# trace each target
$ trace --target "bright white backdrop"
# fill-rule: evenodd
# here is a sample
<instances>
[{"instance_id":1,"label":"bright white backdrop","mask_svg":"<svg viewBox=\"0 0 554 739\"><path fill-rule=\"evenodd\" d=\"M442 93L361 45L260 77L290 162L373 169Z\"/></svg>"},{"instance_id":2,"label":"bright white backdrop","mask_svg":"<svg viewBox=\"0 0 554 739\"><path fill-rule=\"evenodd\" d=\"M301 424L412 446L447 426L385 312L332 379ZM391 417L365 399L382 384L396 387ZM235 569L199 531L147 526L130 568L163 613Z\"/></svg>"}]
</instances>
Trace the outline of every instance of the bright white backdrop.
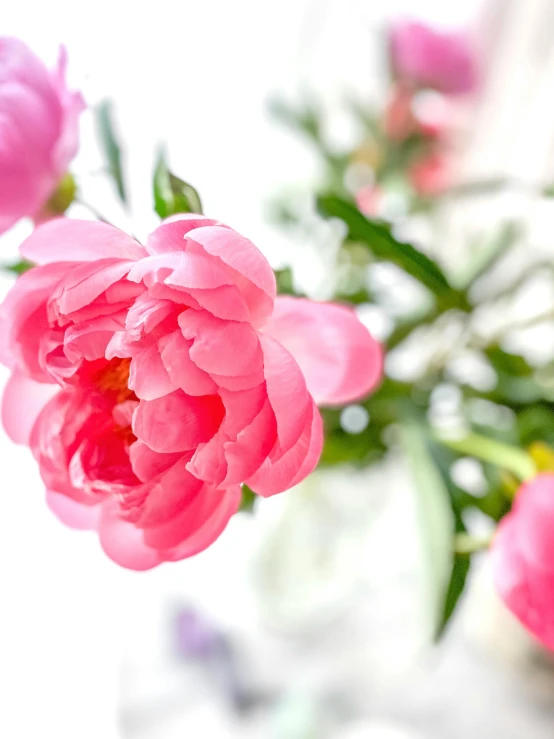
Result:
<instances>
[{"instance_id":1,"label":"bright white backdrop","mask_svg":"<svg viewBox=\"0 0 554 739\"><path fill-rule=\"evenodd\" d=\"M272 256L279 254L284 245L262 220L262 201L282 183L304 178L313 168L313 161L303 147L271 124L265 112L266 97L276 89L292 92L302 83L318 89L329 99L336 98L345 85L372 95L377 87L375 40L386 15L382 5L368 0L281 0L275 4L261 0L188 0L146 3L99 0L89 4L58 0L26 2L3 7L1 33L20 36L45 58L53 59L60 41L68 46L71 81L82 88L90 104L107 95L117 101L120 126L126 141L133 202L137 216L133 226L140 236L156 223L151 213L149 182L155 142L167 140L174 171L194 183L203 195L206 211L244 232ZM229 590L226 574L213 572L211 555L142 576L122 571L102 557L94 537L65 530L45 509L40 480L27 451L13 446L0 429L0 735L14 739L55 735L59 739L112 739L120 736L116 725L121 638L142 615L134 607L144 602L144 588L155 594L202 581L207 575L219 578L206 587L214 604L218 597L223 610L237 600ZM471 19L479 0L456 3L388 0L386 14L415 12L441 23L454 24ZM87 177L86 190L106 214L118 218L94 176ZM98 166L94 147L85 146L74 169L87 174ZM1 240L2 258L15 255L16 242L25 231L24 225ZM9 282L2 277L0 288L4 294ZM84 120L83 131L90 131L90 120Z\"/></svg>"}]
</instances>

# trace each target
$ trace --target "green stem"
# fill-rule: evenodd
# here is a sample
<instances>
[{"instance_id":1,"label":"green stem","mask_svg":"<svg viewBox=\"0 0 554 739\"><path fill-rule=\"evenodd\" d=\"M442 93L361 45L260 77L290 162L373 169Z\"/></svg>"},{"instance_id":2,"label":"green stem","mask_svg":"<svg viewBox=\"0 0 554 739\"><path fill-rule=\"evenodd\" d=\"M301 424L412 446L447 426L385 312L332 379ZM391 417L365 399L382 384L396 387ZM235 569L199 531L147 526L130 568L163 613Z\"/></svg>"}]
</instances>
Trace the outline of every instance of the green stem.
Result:
<instances>
[{"instance_id":1,"label":"green stem","mask_svg":"<svg viewBox=\"0 0 554 739\"><path fill-rule=\"evenodd\" d=\"M92 215L93 215L100 221L109 225L113 225L96 209L96 207L78 197L73 201L88 209Z\"/></svg>"}]
</instances>

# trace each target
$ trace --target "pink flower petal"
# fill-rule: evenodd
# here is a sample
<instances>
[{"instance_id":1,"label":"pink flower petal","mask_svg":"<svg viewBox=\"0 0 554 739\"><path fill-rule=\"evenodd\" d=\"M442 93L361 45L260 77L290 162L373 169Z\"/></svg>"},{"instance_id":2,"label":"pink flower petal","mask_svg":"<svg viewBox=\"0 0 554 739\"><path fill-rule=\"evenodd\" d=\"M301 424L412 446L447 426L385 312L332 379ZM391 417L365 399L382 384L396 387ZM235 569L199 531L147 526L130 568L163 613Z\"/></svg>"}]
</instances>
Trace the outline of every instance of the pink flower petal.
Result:
<instances>
[{"instance_id":1,"label":"pink flower petal","mask_svg":"<svg viewBox=\"0 0 554 739\"><path fill-rule=\"evenodd\" d=\"M225 458L227 463L227 472L222 483L225 486L244 482L260 468L277 442L277 425L274 412L268 400L266 400L260 411L248 426L239 433L236 439L225 442L224 447Z\"/></svg>"},{"instance_id":2,"label":"pink flower petal","mask_svg":"<svg viewBox=\"0 0 554 739\"><path fill-rule=\"evenodd\" d=\"M115 503L102 504L101 517L98 528L100 543L106 555L122 567L138 571L143 571L153 568L162 562L163 558L158 551L150 548L144 543L143 531L133 524L122 519Z\"/></svg>"},{"instance_id":3,"label":"pink flower petal","mask_svg":"<svg viewBox=\"0 0 554 739\"><path fill-rule=\"evenodd\" d=\"M46 498L47 505L62 523L71 528L79 530L89 530L97 528L99 523L102 505L86 505L64 495L47 489Z\"/></svg>"},{"instance_id":4,"label":"pink flower petal","mask_svg":"<svg viewBox=\"0 0 554 739\"><path fill-rule=\"evenodd\" d=\"M137 437L157 452L168 453L192 450L200 443L208 441L216 432L223 418L224 412L223 406L218 396L206 396L192 397L179 390L153 401L141 401L134 418L133 430Z\"/></svg>"},{"instance_id":5,"label":"pink flower petal","mask_svg":"<svg viewBox=\"0 0 554 739\"><path fill-rule=\"evenodd\" d=\"M222 375L213 372L209 373L211 377L221 389L225 389L231 391L238 391L251 389L260 385L264 380L263 367L261 366L256 371L250 374L230 376Z\"/></svg>"},{"instance_id":6,"label":"pink flower petal","mask_svg":"<svg viewBox=\"0 0 554 739\"><path fill-rule=\"evenodd\" d=\"M56 316L68 316L82 308L89 305L105 291L127 274L133 263L128 261L122 261L118 259L100 259L95 261L81 263L71 267L62 282L59 283L50 300L50 305ZM111 312L117 308L117 304L113 304L107 309Z\"/></svg>"},{"instance_id":7,"label":"pink flower petal","mask_svg":"<svg viewBox=\"0 0 554 739\"><path fill-rule=\"evenodd\" d=\"M383 365L382 347L373 338L350 308L328 303L318 303L308 300L289 297L278 297L275 303L275 310L264 331L288 349L298 363L306 380L307 387L318 404L329 405L339 405L361 398L373 390L382 379Z\"/></svg>"},{"instance_id":8,"label":"pink flower petal","mask_svg":"<svg viewBox=\"0 0 554 739\"><path fill-rule=\"evenodd\" d=\"M225 487L242 482L258 469L277 441L277 428L273 411L267 397L264 384L245 392L230 393L222 390L222 398L225 405L226 415L219 433L211 441L197 449L187 468L197 477Z\"/></svg>"},{"instance_id":9,"label":"pink flower petal","mask_svg":"<svg viewBox=\"0 0 554 739\"><path fill-rule=\"evenodd\" d=\"M218 486L223 482L227 473L227 462L225 458L224 447L224 442L226 438L224 431L220 428L218 432L206 443L199 444L187 466L188 471L200 480L206 481Z\"/></svg>"},{"instance_id":10,"label":"pink flower petal","mask_svg":"<svg viewBox=\"0 0 554 739\"><path fill-rule=\"evenodd\" d=\"M70 362L76 363L83 359L91 361L105 357L106 348L114 333L124 327L125 313L121 312L111 316L101 316L86 322L70 326L67 330L63 339L64 353Z\"/></svg>"},{"instance_id":11,"label":"pink flower petal","mask_svg":"<svg viewBox=\"0 0 554 739\"><path fill-rule=\"evenodd\" d=\"M505 604L533 635L549 648L554 650L554 573L552 532L554 523L554 473L540 473L520 487L511 511L501 520L491 547L491 561L495 585Z\"/></svg>"},{"instance_id":12,"label":"pink flower petal","mask_svg":"<svg viewBox=\"0 0 554 739\"><path fill-rule=\"evenodd\" d=\"M162 361L158 347L155 342L138 350L131 361L128 385L129 389L133 390L140 399L150 401L160 398L176 390L178 386L173 383Z\"/></svg>"},{"instance_id":13,"label":"pink flower petal","mask_svg":"<svg viewBox=\"0 0 554 739\"><path fill-rule=\"evenodd\" d=\"M257 247L250 241L233 230L220 226L206 226L190 231L186 237L199 245L210 255L217 257L236 272L239 279L234 282L244 295L254 321L258 324L269 316L273 307L276 291L276 286L274 273L266 259Z\"/></svg>"},{"instance_id":14,"label":"pink flower petal","mask_svg":"<svg viewBox=\"0 0 554 739\"><path fill-rule=\"evenodd\" d=\"M250 324L218 319L205 311L195 311L189 310L180 315L178 321L185 338L194 340L190 352L190 356L194 363L204 371L229 376L242 375L261 365L262 356L257 334Z\"/></svg>"},{"instance_id":15,"label":"pink flower petal","mask_svg":"<svg viewBox=\"0 0 554 739\"><path fill-rule=\"evenodd\" d=\"M232 273L218 260L214 259L207 255L184 252L169 252L164 254L149 256L136 263L129 273L129 280L136 282L144 281L148 286L154 280L163 282L169 286L181 289L195 288L202 289L210 289L233 284Z\"/></svg>"},{"instance_id":16,"label":"pink flower petal","mask_svg":"<svg viewBox=\"0 0 554 739\"><path fill-rule=\"evenodd\" d=\"M186 466L188 460L185 456L160 475L150 489L141 510L137 525L142 529L157 528L167 525L173 527L178 517L195 502L203 483L189 473ZM159 540L154 548L163 549L171 548L174 544ZM191 517L183 522L182 533L185 537L187 524L194 527L194 522ZM145 538L147 545L152 546L152 542Z\"/></svg>"},{"instance_id":17,"label":"pink flower petal","mask_svg":"<svg viewBox=\"0 0 554 739\"><path fill-rule=\"evenodd\" d=\"M79 142L79 131L78 122L80 114L85 110L86 105L82 96L79 92L73 92L67 89L66 81L67 53L65 47L61 46L59 52L57 68L51 76L53 84L61 104L63 112L63 119L60 134L52 153L52 163L57 173L61 176L67 172L69 164L77 153Z\"/></svg>"},{"instance_id":18,"label":"pink flower petal","mask_svg":"<svg viewBox=\"0 0 554 739\"><path fill-rule=\"evenodd\" d=\"M323 442L323 431L321 417L314 402L310 420L296 444L283 454L277 453L274 460L271 454L261 466L246 482L257 494L266 497L282 492L301 482L305 477L313 471L320 458Z\"/></svg>"},{"instance_id":19,"label":"pink flower petal","mask_svg":"<svg viewBox=\"0 0 554 739\"><path fill-rule=\"evenodd\" d=\"M144 248L132 238L119 229L102 222L60 218L48 222L38 227L19 249L23 257L36 264L43 264L68 261L68 256L73 261L91 261L107 258L127 260L135 260L147 256Z\"/></svg>"},{"instance_id":20,"label":"pink flower petal","mask_svg":"<svg viewBox=\"0 0 554 739\"><path fill-rule=\"evenodd\" d=\"M449 94L461 94L471 92L477 87L478 81L477 59L469 39L460 33L441 33L418 22L408 20L398 22L392 26L390 34L390 51L395 73L398 77L418 86L430 87Z\"/></svg>"},{"instance_id":21,"label":"pink flower petal","mask_svg":"<svg viewBox=\"0 0 554 739\"><path fill-rule=\"evenodd\" d=\"M210 375L197 366L190 357L190 349L193 342L184 338L180 330L177 330L167 336L162 337L159 342L161 358L168 375L175 386L180 388L186 393L194 396L214 394L217 390L217 386Z\"/></svg>"},{"instance_id":22,"label":"pink flower petal","mask_svg":"<svg viewBox=\"0 0 554 739\"><path fill-rule=\"evenodd\" d=\"M27 46L17 39L2 36L0 43L0 227L1 233L23 217L35 218L51 195L75 154L78 136L78 119L83 106L79 95L68 90L62 72L51 74Z\"/></svg>"},{"instance_id":23,"label":"pink flower petal","mask_svg":"<svg viewBox=\"0 0 554 739\"><path fill-rule=\"evenodd\" d=\"M240 486L236 485L222 490L205 486L202 493L217 500L217 504L208 507L209 515L205 515L203 523L180 544L169 552L164 552L166 561L176 561L193 556L207 548L222 534L230 519L237 511L240 505L242 495Z\"/></svg>"},{"instance_id":24,"label":"pink flower petal","mask_svg":"<svg viewBox=\"0 0 554 739\"><path fill-rule=\"evenodd\" d=\"M144 540L148 545L163 552L173 549L181 544L197 532L217 508L221 500L221 496L213 495L209 496L205 494L205 489L200 482L196 481L199 485L198 490L182 503L180 510L173 510L171 516L164 522L156 526L148 526L143 529ZM178 498L183 498L183 485L178 485L175 489ZM213 542L207 541L204 548ZM168 495L167 485L164 494ZM189 479L195 479L189 474Z\"/></svg>"},{"instance_id":25,"label":"pink flower petal","mask_svg":"<svg viewBox=\"0 0 554 739\"><path fill-rule=\"evenodd\" d=\"M140 333L149 333L165 319L175 311L175 306L172 301L160 299L152 296L150 290L137 297L131 306L128 311L125 325L127 329L136 331Z\"/></svg>"},{"instance_id":26,"label":"pink flower petal","mask_svg":"<svg viewBox=\"0 0 554 739\"><path fill-rule=\"evenodd\" d=\"M245 429L254 419L262 409L267 399L267 392L265 382L253 388L247 390L234 392L223 389L219 393L225 407L225 413L224 428L225 432L230 439L236 439L239 433Z\"/></svg>"},{"instance_id":27,"label":"pink flower petal","mask_svg":"<svg viewBox=\"0 0 554 739\"><path fill-rule=\"evenodd\" d=\"M165 472L177 462L183 458L183 453L163 454L155 452L142 441L138 440L130 446L129 451L130 458L133 470L137 477L143 482L150 482L152 479Z\"/></svg>"},{"instance_id":28,"label":"pink flower petal","mask_svg":"<svg viewBox=\"0 0 554 739\"><path fill-rule=\"evenodd\" d=\"M308 418L311 422L311 413L312 399L307 390L304 378L298 365L290 353L280 344L272 338L262 335L261 341L264 359L264 372L269 400L275 414L280 448L285 451L295 444L305 428Z\"/></svg>"},{"instance_id":29,"label":"pink flower petal","mask_svg":"<svg viewBox=\"0 0 554 739\"><path fill-rule=\"evenodd\" d=\"M215 317L227 320L240 321L251 321L251 316L247 304L239 290L233 285L226 285L212 289L190 289L189 293L195 300L200 308L204 309L211 313Z\"/></svg>"},{"instance_id":30,"label":"pink flower petal","mask_svg":"<svg viewBox=\"0 0 554 739\"><path fill-rule=\"evenodd\" d=\"M38 383L16 370L12 374L5 387L2 399L2 423L8 436L16 443L25 445L29 443L31 432L38 417L45 406L59 391L59 386L50 384Z\"/></svg>"},{"instance_id":31,"label":"pink flower petal","mask_svg":"<svg viewBox=\"0 0 554 739\"><path fill-rule=\"evenodd\" d=\"M70 263L66 262L34 268L20 276L9 292L0 308L0 320L6 358L24 367L29 374L38 380L48 381L48 377L39 361L39 344L49 330L46 307L46 303L61 279L66 273Z\"/></svg>"},{"instance_id":32,"label":"pink flower petal","mask_svg":"<svg viewBox=\"0 0 554 739\"><path fill-rule=\"evenodd\" d=\"M220 225L217 221L202 215L192 214L178 214L168 218L149 235L147 239L146 246L147 251L151 254L163 254L174 251L185 251L185 235L190 231L197 228L205 226Z\"/></svg>"}]
</instances>

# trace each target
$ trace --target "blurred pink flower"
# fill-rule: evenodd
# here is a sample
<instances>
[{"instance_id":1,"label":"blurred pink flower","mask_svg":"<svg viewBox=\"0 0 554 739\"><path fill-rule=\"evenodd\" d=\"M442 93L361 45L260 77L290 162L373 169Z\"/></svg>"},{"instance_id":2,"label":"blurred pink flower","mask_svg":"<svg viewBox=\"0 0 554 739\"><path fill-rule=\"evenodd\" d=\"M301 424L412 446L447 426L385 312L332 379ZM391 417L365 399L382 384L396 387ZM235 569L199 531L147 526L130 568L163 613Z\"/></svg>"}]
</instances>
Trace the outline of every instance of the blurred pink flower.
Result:
<instances>
[{"instance_id":1,"label":"blurred pink flower","mask_svg":"<svg viewBox=\"0 0 554 739\"><path fill-rule=\"evenodd\" d=\"M418 123L415 118L412 106L413 100L413 91L410 87L400 84L393 87L390 93L384 113L383 126L385 134L388 138L394 141L403 141L418 130Z\"/></svg>"},{"instance_id":2,"label":"blurred pink flower","mask_svg":"<svg viewBox=\"0 0 554 739\"><path fill-rule=\"evenodd\" d=\"M369 217L375 217L379 215L380 209L382 203L383 195L381 188L375 185L367 185L360 189L356 194L356 204L361 213Z\"/></svg>"},{"instance_id":3,"label":"blurred pink flower","mask_svg":"<svg viewBox=\"0 0 554 739\"><path fill-rule=\"evenodd\" d=\"M401 142L415 134L425 138L434 139L444 133L450 123L448 105L445 97L439 93L422 93L431 96L426 98L417 95L412 86L403 84L396 84L391 89L383 117L383 128L386 136L391 140Z\"/></svg>"},{"instance_id":4,"label":"blurred pink flower","mask_svg":"<svg viewBox=\"0 0 554 739\"><path fill-rule=\"evenodd\" d=\"M239 506L243 481L259 494L267 497L299 483L318 463L323 439L320 415L315 402L338 404L366 395L381 379L382 350L350 308L287 297L275 299L275 276L264 256L250 241L226 226L202 216L176 216L162 223L148 238L145 247L117 229L104 223L59 219L40 226L22 246L22 256L39 265L18 279L0 309L0 344L13 372L3 397L3 426L14 441L30 444L46 486L49 506L72 528L97 528L103 549L117 563L135 570L193 555L215 541Z\"/></svg>"},{"instance_id":5,"label":"blurred pink flower","mask_svg":"<svg viewBox=\"0 0 554 739\"><path fill-rule=\"evenodd\" d=\"M477 85L477 68L475 55L466 36L459 33L440 33L416 21L401 21L392 26L389 37L391 58L394 72L399 79L412 84L417 87L429 87L448 94L461 94L473 91Z\"/></svg>"},{"instance_id":6,"label":"blurred pink flower","mask_svg":"<svg viewBox=\"0 0 554 739\"><path fill-rule=\"evenodd\" d=\"M507 606L530 632L547 647L554 650L554 473L542 473L521 486L510 513L501 521L492 546L492 563L496 588Z\"/></svg>"},{"instance_id":7,"label":"blurred pink flower","mask_svg":"<svg viewBox=\"0 0 554 739\"><path fill-rule=\"evenodd\" d=\"M443 154L438 152L431 152L414 162L408 169L408 178L417 194L424 197L432 197L437 195L447 189L450 183L450 169L448 165L447 157Z\"/></svg>"},{"instance_id":8,"label":"blurred pink flower","mask_svg":"<svg viewBox=\"0 0 554 739\"><path fill-rule=\"evenodd\" d=\"M84 107L81 95L67 89L65 81L66 53L62 47L57 69L51 73L23 42L17 39L0 37L0 107L2 114L0 126L0 233L7 230L21 218L37 216L58 185L78 148L78 118Z\"/></svg>"}]
</instances>

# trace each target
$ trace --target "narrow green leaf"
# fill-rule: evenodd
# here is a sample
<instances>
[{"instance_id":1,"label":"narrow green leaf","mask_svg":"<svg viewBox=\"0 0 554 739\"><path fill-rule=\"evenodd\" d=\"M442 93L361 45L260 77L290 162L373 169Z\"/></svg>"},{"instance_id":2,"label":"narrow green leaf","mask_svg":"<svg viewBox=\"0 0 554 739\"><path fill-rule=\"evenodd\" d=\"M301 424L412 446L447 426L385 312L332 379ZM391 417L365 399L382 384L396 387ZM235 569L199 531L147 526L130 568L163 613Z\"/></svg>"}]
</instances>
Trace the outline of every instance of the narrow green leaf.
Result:
<instances>
[{"instance_id":1,"label":"narrow green leaf","mask_svg":"<svg viewBox=\"0 0 554 739\"><path fill-rule=\"evenodd\" d=\"M436 638L440 639L445 632L454 614L465 587L471 564L471 558L469 553L455 553L453 559L450 577L444 601L442 617L436 633Z\"/></svg>"},{"instance_id":2,"label":"narrow green leaf","mask_svg":"<svg viewBox=\"0 0 554 739\"><path fill-rule=\"evenodd\" d=\"M323 118L323 114L319 107L311 101L305 101L303 105L297 108L289 104L281 98L275 98L269 101L268 108L270 114L276 121L289 127L303 132L304 134L317 143L321 143L322 139L321 122Z\"/></svg>"},{"instance_id":3,"label":"narrow green leaf","mask_svg":"<svg viewBox=\"0 0 554 739\"><path fill-rule=\"evenodd\" d=\"M461 439L450 439L441 437L437 440L446 446L463 454L471 456L513 473L521 481L531 478L536 474L535 464L529 454L519 448L479 434L471 433Z\"/></svg>"},{"instance_id":4,"label":"narrow green leaf","mask_svg":"<svg viewBox=\"0 0 554 739\"><path fill-rule=\"evenodd\" d=\"M4 265L0 266L2 271L14 274L18 276L29 270L36 265L23 259L13 264Z\"/></svg>"},{"instance_id":5,"label":"narrow green leaf","mask_svg":"<svg viewBox=\"0 0 554 739\"><path fill-rule=\"evenodd\" d=\"M415 421L408 421L401 428L401 441L413 472L417 493L417 508L421 534L421 542L426 571L427 595L431 605L430 609L434 636L438 636L444 628L446 611L452 611L458 597L451 597L449 606L445 606L452 586L453 536L455 525L449 492L440 471L431 454L428 437L423 426ZM459 576L457 583L461 584Z\"/></svg>"},{"instance_id":6,"label":"narrow green leaf","mask_svg":"<svg viewBox=\"0 0 554 739\"><path fill-rule=\"evenodd\" d=\"M376 257L392 262L419 281L450 307L466 308L467 304L462 294L452 288L441 270L436 263L411 245L397 241L386 224L369 220L351 203L332 195L317 197L317 208L323 216L339 218L348 226L348 239L367 245Z\"/></svg>"},{"instance_id":7,"label":"narrow green leaf","mask_svg":"<svg viewBox=\"0 0 554 739\"><path fill-rule=\"evenodd\" d=\"M450 468L453 460L453 456L451 451L437 444L428 435L427 444L432 458L443 481L444 486L448 493L454 524L454 534L452 542L452 556L450 562L450 573L447 587L435 634L436 641L442 638L455 612L464 591L471 564L470 552L461 550L459 545L462 537L470 538L467 532L462 516L462 511L465 505L470 505L467 494L455 484L450 474Z\"/></svg>"},{"instance_id":8,"label":"narrow green leaf","mask_svg":"<svg viewBox=\"0 0 554 739\"><path fill-rule=\"evenodd\" d=\"M120 198L123 204L127 204L127 198L122 166L121 148L117 136L115 132L113 110L113 104L111 100L105 100L96 107L96 122L102 146L108 165L110 174L113 180Z\"/></svg>"},{"instance_id":9,"label":"narrow green leaf","mask_svg":"<svg viewBox=\"0 0 554 739\"><path fill-rule=\"evenodd\" d=\"M515 183L504 177L492 177L487 179L463 182L447 189L440 197L447 198L470 197L472 196L495 193L501 190L514 185Z\"/></svg>"},{"instance_id":10,"label":"narrow green leaf","mask_svg":"<svg viewBox=\"0 0 554 739\"><path fill-rule=\"evenodd\" d=\"M476 280L496 265L499 261L511 248L517 244L523 234L522 225L514 221L508 221L500 226L493 238L483 244L481 239L472 246L472 251L461 273L457 276L456 285L467 290Z\"/></svg>"},{"instance_id":11,"label":"narrow green leaf","mask_svg":"<svg viewBox=\"0 0 554 739\"><path fill-rule=\"evenodd\" d=\"M197 191L188 183L182 180L169 171L167 166L165 149L160 148L153 179L154 207L159 216L163 218L180 213L202 213L202 204Z\"/></svg>"}]
</instances>

